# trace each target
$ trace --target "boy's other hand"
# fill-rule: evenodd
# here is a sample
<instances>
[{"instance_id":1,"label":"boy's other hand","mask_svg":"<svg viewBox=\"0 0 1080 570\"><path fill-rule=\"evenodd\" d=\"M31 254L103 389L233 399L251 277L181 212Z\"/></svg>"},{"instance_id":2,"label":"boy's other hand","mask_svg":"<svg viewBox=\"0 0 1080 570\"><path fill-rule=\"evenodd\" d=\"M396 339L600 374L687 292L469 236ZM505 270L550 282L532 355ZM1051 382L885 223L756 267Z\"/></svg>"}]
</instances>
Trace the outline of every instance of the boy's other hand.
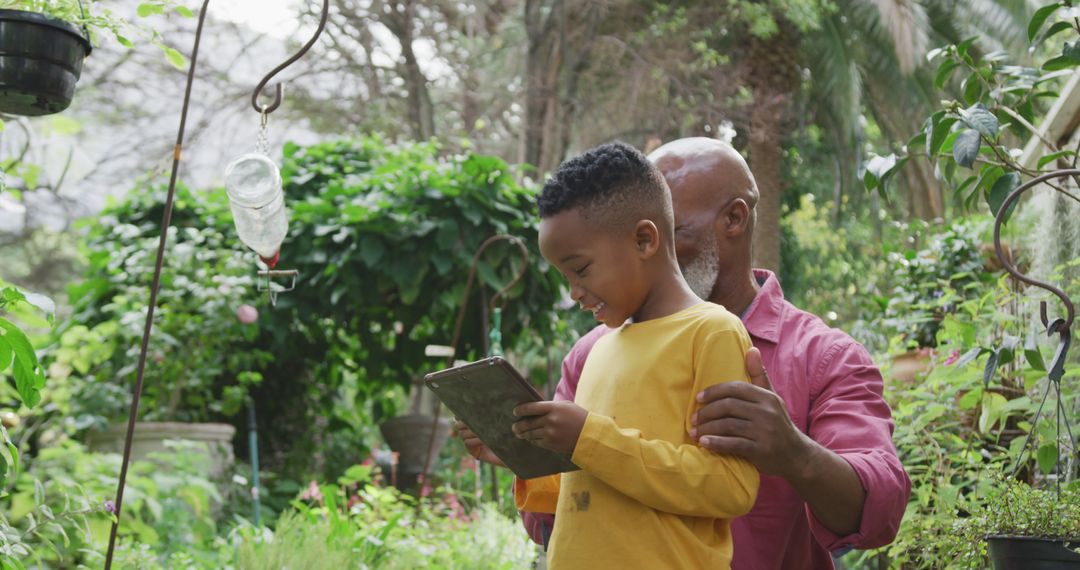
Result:
<instances>
[{"instance_id":1,"label":"boy's other hand","mask_svg":"<svg viewBox=\"0 0 1080 570\"><path fill-rule=\"evenodd\" d=\"M518 437L541 447L561 453L571 454L574 450L588 414L587 410L568 401L545 401L522 404L514 409L515 416L524 418L513 423L513 430Z\"/></svg>"},{"instance_id":2,"label":"boy's other hand","mask_svg":"<svg viewBox=\"0 0 1080 570\"><path fill-rule=\"evenodd\" d=\"M469 454L476 459L480 461L505 468L505 464L461 421L457 421L453 427L465 445Z\"/></svg>"}]
</instances>

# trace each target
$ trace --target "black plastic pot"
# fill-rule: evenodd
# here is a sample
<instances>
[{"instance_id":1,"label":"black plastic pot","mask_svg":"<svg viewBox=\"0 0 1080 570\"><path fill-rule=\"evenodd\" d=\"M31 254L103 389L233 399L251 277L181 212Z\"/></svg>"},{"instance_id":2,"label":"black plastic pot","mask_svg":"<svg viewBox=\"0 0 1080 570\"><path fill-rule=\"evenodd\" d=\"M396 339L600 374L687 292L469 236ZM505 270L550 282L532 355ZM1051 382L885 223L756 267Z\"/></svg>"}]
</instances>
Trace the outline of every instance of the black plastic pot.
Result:
<instances>
[{"instance_id":1,"label":"black plastic pot","mask_svg":"<svg viewBox=\"0 0 1080 570\"><path fill-rule=\"evenodd\" d=\"M1040 538L995 535L987 537L989 554L995 570L1063 570L1080 569L1080 555L1073 549L1080 548L1080 541L1070 542Z\"/></svg>"},{"instance_id":2,"label":"black plastic pot","mask_svg":"<svg viewBox=\"0 0 1080 570\"><path fill-rule=\"evenodd\" d=\"M81 74L83 59L91 53L91 41L78 29L69 23L32 12L0 9L0 112L17 115L30 116L48 115L65 110L71 103L77 82Z\"/></svg>"}]
</instances>

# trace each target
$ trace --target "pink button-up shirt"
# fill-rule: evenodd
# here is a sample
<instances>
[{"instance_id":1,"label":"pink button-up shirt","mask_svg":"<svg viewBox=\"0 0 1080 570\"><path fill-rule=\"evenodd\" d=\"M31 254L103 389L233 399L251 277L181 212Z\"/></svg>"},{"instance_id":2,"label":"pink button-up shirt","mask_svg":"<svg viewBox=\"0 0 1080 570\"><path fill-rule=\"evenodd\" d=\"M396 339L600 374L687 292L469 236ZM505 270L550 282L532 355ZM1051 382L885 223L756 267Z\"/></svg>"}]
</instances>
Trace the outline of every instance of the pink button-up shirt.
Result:
<instances>
[{"instance_id":1,"label":"pink button-up shirt","mask_svg":"<svg viewBox=\"0 0 1080 570\"><path fill-rule=\"evenodd\" d=\"M852 466L866 492L860 527L855 534L841 537L824 528L790 484L778 477L762 476L757 502L749 514L732 521L734 552L732 568L742 570L833 568L831 552L848 547L873 548L893 541L910 495L910 480L899 461L891 438L893 429L890 409L882 397L883 380L865 348L843 332L829 327L817 317L797 308L785 300L777 278L769 271L753 271L762 288L741 317L755 346L760 350L774 388L785 403L794 425L821 445L838 454ZM564 361L554 400L573 400L582 367L595 341L612 330L600 325L578 341ZM554 517L523 512L526 529L537 542L550 533Z\"/></svg>"}]
</instances>

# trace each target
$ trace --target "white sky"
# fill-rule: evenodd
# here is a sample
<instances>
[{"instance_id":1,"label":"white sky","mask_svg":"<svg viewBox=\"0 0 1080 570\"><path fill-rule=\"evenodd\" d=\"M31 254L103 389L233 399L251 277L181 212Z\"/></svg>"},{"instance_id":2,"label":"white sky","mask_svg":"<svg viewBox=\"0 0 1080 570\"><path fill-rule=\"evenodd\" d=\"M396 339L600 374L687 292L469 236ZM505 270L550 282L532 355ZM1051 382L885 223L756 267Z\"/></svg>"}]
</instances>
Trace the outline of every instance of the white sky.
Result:
<instances>
[{"instance_id":1,"label":"white sky","mask_svg":"<svg viewBox=\"0 0 1080 570\"><path fill-rule=\"evenodd\" d=\"M287 37L295 33L301 4L296 0L226 0L209 3L208 14L234 22L244 24L255 30L278 37Z\"/></svg>"}]
</instances>

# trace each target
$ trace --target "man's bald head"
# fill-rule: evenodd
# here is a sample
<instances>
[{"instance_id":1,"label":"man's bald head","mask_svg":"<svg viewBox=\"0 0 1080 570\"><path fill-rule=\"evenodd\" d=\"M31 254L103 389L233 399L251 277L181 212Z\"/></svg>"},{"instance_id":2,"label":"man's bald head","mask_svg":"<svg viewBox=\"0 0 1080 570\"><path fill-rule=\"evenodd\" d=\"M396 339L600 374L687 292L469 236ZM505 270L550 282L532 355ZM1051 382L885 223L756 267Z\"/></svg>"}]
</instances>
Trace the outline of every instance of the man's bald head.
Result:
<instances>
[{"instance_id":1,"label":"man's bald head","mask_svg":"<svg viewBox=\"0 0 1080 570\"><path fill-rule=\"evenodd\" d=\"M676 255L684 276L694 292L703 298L723 304L733 301L730 279L750 275L754 224L759 196L754 178L742 156L729 144L715 139L697 137L676 140L658 148L647 156L661 173L670 188L674 211Z\"/></svg>"},{"instance_id":2,"label":"man's bald head","mask_svg":"<svg viewBox=\"0 0 1080 570\"><path fill-rule=\"evenodd\" d=\"M719 140L705 137L691 137L676 140L663 145L647 156L659 169L672 189L678 188L711 193L711 199L721 204L727 203L733 198L742 198L753 211L760 197L753 175L743 157L729 144Z\"/></svg>"}]
</instances>

